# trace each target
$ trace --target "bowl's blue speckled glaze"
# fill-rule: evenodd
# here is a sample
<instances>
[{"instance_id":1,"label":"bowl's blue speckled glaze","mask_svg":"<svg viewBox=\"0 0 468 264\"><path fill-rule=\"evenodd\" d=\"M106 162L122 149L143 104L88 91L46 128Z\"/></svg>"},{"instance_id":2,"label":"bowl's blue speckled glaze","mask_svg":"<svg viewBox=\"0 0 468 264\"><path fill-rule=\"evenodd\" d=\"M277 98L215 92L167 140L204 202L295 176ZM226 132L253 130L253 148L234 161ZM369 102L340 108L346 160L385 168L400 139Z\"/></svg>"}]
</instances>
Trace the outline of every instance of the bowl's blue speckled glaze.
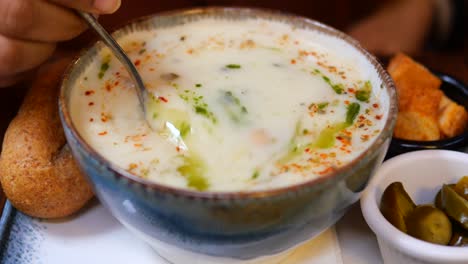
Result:
<instances>
[{"instance_id":1,"label":"bowl's blue speckled glaze","mask_svg":"<svg viewBox=\"0 0 468 264\"><path fill-rule=\"evenodd\" d=\"M212 192L199 192L168 187L139 178L109 162L89 146L79 135L70 118L69 107L70 91L76 79L103 46L99 43L83 53L69 68L63 82L60 97L60 113L68 143L80 167L87 176L100 200L122 223L148 236L152 239L192 251L211 255L243 259L248 259L280 252L312 237L334 224L344 213L350 205L357 201L361 192L386 153L391 136L396 115L396 97L393 82L378 63L354 41L342 33L314 21L294 16L264 10L246 9L207 8L166 13L137 21L114 33L117 38L131 31L174 25L205 17L228 17L232 19L242 19L256 17L281 21L301 27L319 31L339 37L350 43L372 62L380 76L389 95L390 102L388 118L381 134L368 150L349 164L326 176L293 186L264 191L216 193Z\"/></svg>"}]
</instances>

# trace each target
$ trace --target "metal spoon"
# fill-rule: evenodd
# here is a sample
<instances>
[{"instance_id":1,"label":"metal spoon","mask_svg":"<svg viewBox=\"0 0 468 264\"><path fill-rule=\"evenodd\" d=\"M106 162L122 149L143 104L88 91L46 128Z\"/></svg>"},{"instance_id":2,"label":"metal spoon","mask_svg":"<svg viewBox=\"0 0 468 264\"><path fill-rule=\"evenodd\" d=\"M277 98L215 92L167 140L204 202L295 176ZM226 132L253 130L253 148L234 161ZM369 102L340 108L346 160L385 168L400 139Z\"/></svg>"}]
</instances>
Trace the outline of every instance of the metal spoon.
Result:
<instances>
[{"instance_id":1,"label":"metal spoon","mask_svg":"<svg viewBox=\"0 0 468 264\"><path fill-rule=\"evenodd\" d=\"M92 14L80 11L76 11L101 38L107 46L119 60L127 70L129 72L130 76L134 82L136 90L140 104L142 110L146 121L151 129L158 130L158 129L152 126L152 122L148 122L147 116L146 105L147 91L142 80L142 79L135 66L129 58L125 53L121 47L116 41L100 24L97 20ZM183 149L187 149L187 146L181 137L180 133L170 122L166 122L166 125L169 129L172 139L169 139L173 144Z\"/></svg>"},{"instance_id":2,"label":"metal spoon","mask_svg":"<svg viewBox=\"0 0 468 264\"><path fill-rule=\"evenodd\" d=\"M76 11L89 25L99 36L102 40L118 59L123 65L129 73L135 85L136 90L141 107L143 111L144 116L146 117L146 101L147 91L145 87L142 79L136 68L132 62L126 54L122 48L116 41L102 26L92 14L80 11Z\"/></svg>"}]
</instances>

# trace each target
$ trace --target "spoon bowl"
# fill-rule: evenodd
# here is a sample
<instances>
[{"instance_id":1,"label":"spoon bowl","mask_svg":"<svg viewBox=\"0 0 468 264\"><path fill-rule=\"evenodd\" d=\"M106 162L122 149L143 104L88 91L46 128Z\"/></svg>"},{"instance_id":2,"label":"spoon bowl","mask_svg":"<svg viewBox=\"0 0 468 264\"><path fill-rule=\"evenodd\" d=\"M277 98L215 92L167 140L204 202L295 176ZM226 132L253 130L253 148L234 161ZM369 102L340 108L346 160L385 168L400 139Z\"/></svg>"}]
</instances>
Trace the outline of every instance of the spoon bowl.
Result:
<instances>
[{"instance_id":1,"label":"spoon bowl","mask_svg":"<svg viewBox=\"0 0 468 264\"><path fill-rule=\"evenodd\" d=\"M92 14L80 11L76 11L97 34L108 48L112 51L113 55L119 60L128 72L130 77L134 83L137 94L141 108L145 117L146 117L146 105L147 91L141 76L135 66L122 48L117 42L102 26ZM152 125L148 122L150 126Z\"/></svg>"},{"instance_id":2,"label":"spoon bowl","mask_svg":"<svg viewBox=\"0 0 468 264\"><path fill-rule=\"evenodd\" d=\"M147 106L148 91L145 87L143 80L137 69L133 63L122 48L118 43L103 27L92 14L80 11L76 11L97 34L108 48L112 51L113 55L119 60L127 71L135 86L134 85L138 98L140 107L142 111L146 121L149 127L156 131L160 129L153 126L152 123L148 119L146 106ZM171 130L171 137L176 139L174 140L169 140L175 145L182 148L186 148L186 145L182 139L179 131Z\"/></svg>"}]
</instances>

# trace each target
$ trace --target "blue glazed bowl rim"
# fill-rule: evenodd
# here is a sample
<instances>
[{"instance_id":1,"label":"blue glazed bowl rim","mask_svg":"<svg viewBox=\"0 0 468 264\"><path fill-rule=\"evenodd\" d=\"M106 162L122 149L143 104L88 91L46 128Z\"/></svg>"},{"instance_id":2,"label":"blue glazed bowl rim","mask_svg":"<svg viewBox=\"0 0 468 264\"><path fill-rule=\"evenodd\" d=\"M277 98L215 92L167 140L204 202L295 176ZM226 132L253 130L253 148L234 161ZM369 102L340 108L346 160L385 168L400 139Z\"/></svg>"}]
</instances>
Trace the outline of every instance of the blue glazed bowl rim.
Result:
<instances>
[{"instance_id":1,"label":"blue glazed bowl rim","mask_svg":"<svg viewBox=\"0 0 468 264\"><path fill-rule=\"evenodd\" d=\"M74 140L95 160L101 165L113 172L116 177L123 178L134 184L138 185L144 189L195 199L224 200L260 199L289 193L296 193L307 189L335 183L350 175L369 161L374 155L392 136L398 110L395 84L389 75L376 58L367 51L353 38L338 30L314 20L300 16L271 9L235 7L208 7L204 8L197 8L181 9L158 13L133 20L111 33L117 39L133 30L144 28L146 24L158 19L179 19L182 23L203 17L223 17L235 19L254 18L260 18L283 22L302 28L313 30L339 38L349 44L364 56L373 66L377 72L388 95L389 102L387 119L381 132L371 146L357 157L343 166L325 175L300 183L277 188L264 190L217 192L213 191L201 192L188 189L172 187L144 179L133 174L109 161L92 148L79 134L72 121L68 107L67 92L78 75L77 70L84 67L104 45L99 41L80 52L66 70L61 83L59 98L59 113L64 129L69 131Z\"/></svg>"}]
</instances>

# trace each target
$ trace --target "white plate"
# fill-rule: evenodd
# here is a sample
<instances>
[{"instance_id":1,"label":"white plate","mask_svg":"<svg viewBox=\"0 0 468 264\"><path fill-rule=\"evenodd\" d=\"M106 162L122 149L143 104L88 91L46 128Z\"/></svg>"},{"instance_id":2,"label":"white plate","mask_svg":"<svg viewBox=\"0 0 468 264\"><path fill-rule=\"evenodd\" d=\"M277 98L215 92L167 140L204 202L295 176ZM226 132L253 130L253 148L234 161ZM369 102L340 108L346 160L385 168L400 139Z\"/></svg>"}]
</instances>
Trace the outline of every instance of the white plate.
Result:
<instances>
[{"instance_id":1,"label":"white plate","mask_svg":"<svg viewBox=\"0 0 468 264\"><path fill-rule=\"evenodd\" d=\"M132 263L139 264L164 264L168 263L147 245L135 237L126 229L102 206L95 202L76 217L62 221L41 221L29 217L17 212L13 212L10 222L10 231L4 242L4 247L0 256L0 264L86 264L101 263L124 264ZM293 250L281 264L343 264L340 249L334 227Z\"/></svg>"}]
</instances>

